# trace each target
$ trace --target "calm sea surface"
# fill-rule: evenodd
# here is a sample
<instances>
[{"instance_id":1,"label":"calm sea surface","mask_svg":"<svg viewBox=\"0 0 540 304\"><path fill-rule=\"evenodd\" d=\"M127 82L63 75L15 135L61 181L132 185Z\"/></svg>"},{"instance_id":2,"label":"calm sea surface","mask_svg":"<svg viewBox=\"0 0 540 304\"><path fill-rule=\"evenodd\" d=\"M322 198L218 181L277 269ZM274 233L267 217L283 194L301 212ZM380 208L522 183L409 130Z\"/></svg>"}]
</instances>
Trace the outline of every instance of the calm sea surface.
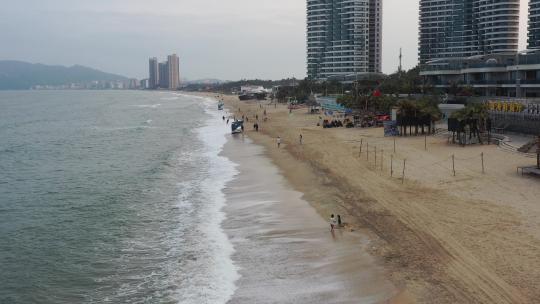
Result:
<instances>
[{"instance_id":1,"label":"calm sea surface","mask_svg":"<svg viewBox=\"0 0 540 304\"><path fill-rule=\"evenodd\" d=\"M82 91L0 92L0 303L225 303L233 294L238 273L230 258L232 247L220 227L223 215L220 211L224 203L223 187L235 174L234 164L218 155L226 140L227 131L216 108L216 103L208 100L171 93L118 91L114 92Z\"/></svg>"}]
</instances>

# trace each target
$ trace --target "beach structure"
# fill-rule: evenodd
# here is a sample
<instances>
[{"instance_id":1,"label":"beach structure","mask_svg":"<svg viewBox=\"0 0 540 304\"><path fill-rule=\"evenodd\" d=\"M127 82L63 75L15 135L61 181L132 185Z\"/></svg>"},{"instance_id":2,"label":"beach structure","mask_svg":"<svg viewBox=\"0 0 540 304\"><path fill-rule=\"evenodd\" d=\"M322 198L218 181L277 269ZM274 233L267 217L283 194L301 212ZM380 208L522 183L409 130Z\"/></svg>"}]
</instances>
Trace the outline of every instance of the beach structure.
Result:
<instances>
[{"instance_id":1,"label":"beach structure","mask_svg":"<svg viewBox=\"0 0 540 304\"><path fill-rule=\"evenodd\" d=\"M265 89L263 86L258 86L248 85L246 86L241 86L239 95L239 99L242 100L250 100L254 99L261 100L265 99L270 92L272 92L272 90Z\"/></svg>"},{"instance_id":2,"label":"beach structure","mask_svg":"<svg viewBox=\"0 0 540 304\"><path fill-rule=\"evenodd\" d=\"M324 80L334 76L356 75L366 73L380 73L382 61L382 0L307 0L307 74L310 79Z\"/></svg>"},{"instance_id":3,"label":"beach structure","mask_svg":"<svg viewBox=\"0 0 540 304\"><path fill-rule=\"evenodd\" d=\"M490 118L492 122L493 127L497 133L514 132L526 134L537 135L540 131L540 102L530 99L515 99L491 98L484 101L487 105Z\"/></svg>"},{"instance_id":4,"label":"beach structure","mask_svg":"<svg viewBox=\"0 0 540 304\"><path fill-rule=\"evenodd\" d=\"M479 55L516 52L518 47L520 0L514 0L497 1L491 0L455 0L451 1L429 0L420 0L419 59L421 65L436 59L463 58Z\"/></svg>"},{"instance_id":5,"label":"beach structure","mask_svg":"<svg viewBox=\"0 0 540 304\"><path fill-rule=\"evenodd\" d=\"M449 118L453 115L452 114L466 107L462 104L439 104L438 106L442 114L442 119L441 119L443 123L447 123Z\"/></svg>"},{"instance_id":6,"label":"beach structure","mask_svg":"<svg viewBox=\"0 0 540 304\"><path fill-rule=\"evenodd\" d=\"M522 175L527 174L535 175L540 177L540 135L539 135L536 140L536 159L537 163L536 166L522 166L517 168L518 174L520 170Z\"/></svg>"},{"instance_id":7,"label":"beach structure","mask_svg":"<svg viewBox=\"0 0 540 304\"><path fill-rule=\"evenodd\" d=\"M435 59L423 64L420 73L424 80L424 85L441 89L447 91L452 88L465 87L472 89L479 96L498 96L524 98L540 98L540 50L532 50L516 53L482 55L460 58Z\"/></svg>"}]
</instances>

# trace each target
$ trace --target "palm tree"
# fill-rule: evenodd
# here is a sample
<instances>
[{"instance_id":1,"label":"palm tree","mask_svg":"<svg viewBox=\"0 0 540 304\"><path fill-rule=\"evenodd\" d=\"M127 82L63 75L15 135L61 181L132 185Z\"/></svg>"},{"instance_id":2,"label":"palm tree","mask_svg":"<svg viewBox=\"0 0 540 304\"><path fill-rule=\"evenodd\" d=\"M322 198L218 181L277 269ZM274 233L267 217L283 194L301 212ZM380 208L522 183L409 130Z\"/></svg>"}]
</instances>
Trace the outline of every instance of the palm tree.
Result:
<instances>
[{"instance_id":1,"label":"palm tree","mask_svg":"<svg viewBox=\"0 0 540 304\"><path fill-rule=\"evenodd\" d=\"M470 131L469 134L469 141L474 137L478 138L479 142L483 144L481 133L482 131L486 131L487 121L489 118L488 107L484 104L478 103L476 104L469 104L464 108L452 114L451 118L456 119L459 123L460 126L457 132L460 144L464 144L462 141L461 133L466 131L464 130L468 127Z\"/></svg>"},{"instance_id":2,"label":"palm tree","mask_svg":"<svg viewBox=\"0 0 540 304\"><path fill-rule=\"evenodd\" d=\"M434 130L433 126L435 121L441 120L441 113L435 102L431 100L425 99L420 101L403 100L397 103L398 111L398 122L402 134L406 136L406 128L409 127L409 135L412 135L412 127L415 126L415 135L418 135L419 131L419 127L421 127L421 133L425 135L425 126L428 126L429 134L433 134Z\"/></svg>"}]
</instances>

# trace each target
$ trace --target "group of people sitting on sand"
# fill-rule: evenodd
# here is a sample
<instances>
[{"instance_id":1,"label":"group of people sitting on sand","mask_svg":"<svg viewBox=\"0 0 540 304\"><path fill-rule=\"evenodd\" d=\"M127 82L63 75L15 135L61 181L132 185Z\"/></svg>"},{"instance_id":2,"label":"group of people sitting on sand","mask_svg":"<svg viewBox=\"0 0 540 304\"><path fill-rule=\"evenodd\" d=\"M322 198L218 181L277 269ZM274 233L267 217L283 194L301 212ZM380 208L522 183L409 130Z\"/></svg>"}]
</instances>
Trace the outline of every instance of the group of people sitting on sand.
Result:
<instances>
[{"instance_id":1,"label":"group of people sitting on sand","mask_svg":"<svg viewBox=\"0 0 540 304\"><path fill-rule=\"evenodd\" d=\"M338 120L334 120L330 121L328 120L324 120L323 123L323 128L335 128L342 127L344 126L342 121Z\"/></svg>"},{"instance_id":2,"label":"group of people sitting on sand","mask_svg":"<svg viewBox=\"0 0 540 304\"><path fill-rule=\"evenodd\" d=\"M322 125L324 129L325 128L332 128L345 127L350 128L354 127L354 125L350 119L347 118L343 120L344 121L333 119L332 121L326 120L324 120Z\"/></svg>"}]
</instances>

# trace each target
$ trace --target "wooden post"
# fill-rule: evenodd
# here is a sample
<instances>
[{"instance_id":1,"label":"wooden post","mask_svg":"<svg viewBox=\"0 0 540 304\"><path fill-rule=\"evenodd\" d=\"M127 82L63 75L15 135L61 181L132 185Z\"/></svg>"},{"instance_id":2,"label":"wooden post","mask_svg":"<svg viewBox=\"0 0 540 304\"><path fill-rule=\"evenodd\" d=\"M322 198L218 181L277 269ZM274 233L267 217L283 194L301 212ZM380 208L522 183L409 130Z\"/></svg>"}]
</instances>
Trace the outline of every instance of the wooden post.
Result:
<instances>
[{"instance_id":1,"label":"wooden post","mask_svg":"<svg viewBox=\"0 0 540 304\"><path fill-rule=\"evenodd\" d=\"M377 166L377 150L376 145L374 149L375 157L375 161L374 159L375 166L375 170Z\"/></svg>"},{"instance_id":2,"label":"wooden post","mask_svg":"<svg viewBox=\"0 0 540 304\"><path fill-rule=\"evenodd\" d=\"M393 177L393 153L391 156L391 177Z\"/></svg>"},{"instance_id":3,"label":"wooden post","mask_svg":"<svg viewBox=\"0 0 540 304\"><path fill-rule=\"evenodd\" d=\"M385 170L384 169L384 150L381 150L381 171Z\"/></svg>"},{"instance_id":4,"label":"wooden post","mask_svg":"<svg viewBox=\"0 0 540 304\"><path fill-rule=\"evenodd\" d=\"M425 135L425 149L427 152L427 135Z\"/></svg>"},{"instance_id":5,"label":"wooden post","mask_svg":"<svg viewBox=\"0 0 540 304\"><path fill-rule=\"evenodd\" d=\"M485 174L484 158L484 154L482 151L481 155L482 167L482 173Z\"/></svg>"},{"instance_id":6,"label":"wooden post","mask_svg":"<svg viewBox=\"0 0 540 304\"><path fill-rule=\"evenodd\" d=\"M396 153L396 138L394 135L393 140L393 152Z\"/></svg>"},{"instance_id":7,"label":"wooden post","mask_svg":"<svg viewBox=\"0 0 540 304\"><path fill-rule=\"evenodd\" d=\"M360 149L359 154L359 158L361 156L362 152L363 143L363 139L361 139Z\"/></svg>"},{"instance_id":8,"label":"wooden post","mask_svg":"<svg viewBox=\"0 0 540 304\"><path fill-rule=\"evenodd\" d=\"M405 158L403 162L403 166L402 181L402 185L404 182L405 176L406 160Z\"/></svg>"},{"instance_id":9,"label":"wooden post","mask_svg":"<svg viewBox=\"0 0 540 304\"><path fill-rule=\"evenodd\" d=\"M452 155L452 161L453 175L456 176L455 165L455 157L456 156Z\"/></svg>"},{"instance_id":10,"label":"wooden post","mask_svg":"<svg viewBox=\"0 0 540 304\"><path fill-rule=\"evenodd\" d=\"M367 161L369 161L369 143L367 143L366 153L367 155Z\"/></svg>"}]
</instances>

